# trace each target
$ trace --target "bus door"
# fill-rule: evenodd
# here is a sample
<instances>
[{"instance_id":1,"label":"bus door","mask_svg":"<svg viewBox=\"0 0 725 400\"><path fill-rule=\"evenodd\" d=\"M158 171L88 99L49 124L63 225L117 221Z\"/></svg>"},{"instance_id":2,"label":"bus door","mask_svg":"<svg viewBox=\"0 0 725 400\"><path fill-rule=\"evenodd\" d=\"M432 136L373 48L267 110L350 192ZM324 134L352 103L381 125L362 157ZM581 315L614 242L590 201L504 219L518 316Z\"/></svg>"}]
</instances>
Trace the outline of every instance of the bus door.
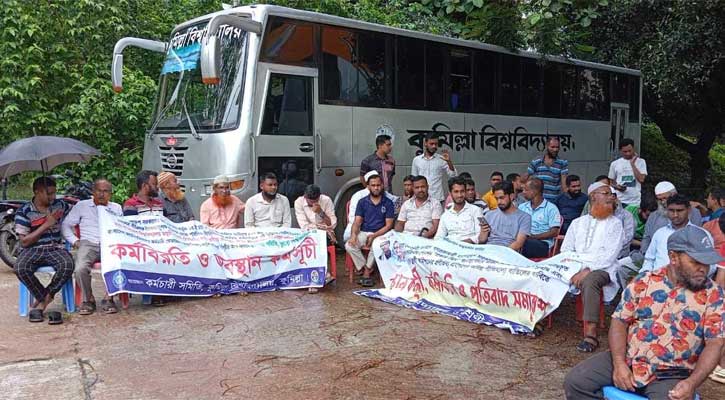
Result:
<instances>
[{"instance_id":1,"label":"bus door","mask_svg":"<svg viewBox=\"0 0 725 400\"><path fill-rule=\"evenodd\" d=\"M619 158L619 142L624 139L629 118L629 105L622 103L611 103L611 120L610 143L610 159L613 160Z\"/></svg>"},{"instance_id":2,"label":"bus door","mask_svg":"<svg viewBox=\"0 0 725 400\"><path fill-rule=\"evenodd\" d=\"M314 112L314 104L317 73L315 69L260 63L259 76L263 77L264 89L257 92L263 95L259 133L254 138L255 155L257 163L257 175L261 181L265 173L272 172L276 174L279 186L278 191L289 199L291 207L298 197L303 195L306 186L315 182L319 169L319 135L315 135Z\"/></svg>"}]
</instances>

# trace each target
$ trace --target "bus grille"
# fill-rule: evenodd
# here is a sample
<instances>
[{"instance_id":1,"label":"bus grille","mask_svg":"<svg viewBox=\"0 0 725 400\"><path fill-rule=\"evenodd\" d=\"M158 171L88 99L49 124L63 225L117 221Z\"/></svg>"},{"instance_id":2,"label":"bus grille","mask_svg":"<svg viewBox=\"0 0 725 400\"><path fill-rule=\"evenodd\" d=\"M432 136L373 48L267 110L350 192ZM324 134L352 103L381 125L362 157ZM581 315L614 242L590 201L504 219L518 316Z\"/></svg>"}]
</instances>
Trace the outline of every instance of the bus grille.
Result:
<instances>
[{"instance_id":1,"label":"bus grille","mask_svg":"<svg viewBox=\"0 0 725 400\"><path fill-rule=\"evenodd\" d=\"M177 176L181 176L183 172L183 168L185 152L189 147L177 147L159 146L159 150L161 159L162 170L170 172Z\"/></svg>"}]
</instances>

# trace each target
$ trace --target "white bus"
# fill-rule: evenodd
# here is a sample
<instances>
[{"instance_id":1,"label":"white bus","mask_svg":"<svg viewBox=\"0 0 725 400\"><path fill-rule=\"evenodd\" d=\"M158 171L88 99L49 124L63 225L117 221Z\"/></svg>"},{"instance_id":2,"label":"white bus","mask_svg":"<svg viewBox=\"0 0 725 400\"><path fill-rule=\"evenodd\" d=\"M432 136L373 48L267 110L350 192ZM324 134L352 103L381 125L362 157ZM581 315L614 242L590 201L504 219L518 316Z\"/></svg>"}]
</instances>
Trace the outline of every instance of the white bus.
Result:
<instances>
[{"instance_id":1,"label":"white bus","mask_svg":"<svg viewBox=\"0 0 725 400\"><path fill-rule=\"evenodd\" d=\"M275 172L280 179L280 192L294 201L306 184L315 183L334 199L338 216L344 217L346 200L360 187L359 168L361 160L374 151L376 134L387 133L394 138L393 155L397 162L395 187L399 189L426 132L439 132L442 149L448 149L459 172L469 171L483 190L492 171L525 173L528 162L543 153L547 134L561 137L561 156L570 162L570 173L580 175L588 182L596 175L605 174L622 138L632 138L638 146L640 137L641 83L639 71L581 61L547 57L544 64L536 53L514 53L496 46L421 33L317 13L267 5L231 8L177 25L166 43L133 38L120 39L114 50L113 85L118 92L122 86L123 49L130 45L165 53L155 113L145 141L143 168L176 173L195 209L210 195L212 178L220 173L231 176L233 193L244 200L258 191L258 177L268 171Z\"/></svg>"}]
</instances>

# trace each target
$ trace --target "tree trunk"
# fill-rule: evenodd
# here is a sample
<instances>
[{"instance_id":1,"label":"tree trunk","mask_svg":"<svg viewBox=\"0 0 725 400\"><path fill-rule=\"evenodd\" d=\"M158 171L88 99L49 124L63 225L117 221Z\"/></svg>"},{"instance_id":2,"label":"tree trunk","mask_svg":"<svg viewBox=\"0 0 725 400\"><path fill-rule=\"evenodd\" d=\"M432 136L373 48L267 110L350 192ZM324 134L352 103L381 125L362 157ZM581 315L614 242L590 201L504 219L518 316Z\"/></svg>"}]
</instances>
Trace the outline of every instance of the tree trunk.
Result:
<instances>
[{"instance_id":1,"label":"tree trunk","mask_svg":"<svg viewBox=\"0 0 725 400\"><path fill-rule=\"evenodd\" d=\"M690 183L691 190L700 195L704 195L706 183L706 175L711 166L709 152L713 145L715 140L720 134L720 127L716 125L704 129L695 145L690 146L690 151L687 151L690 155L691 176Z\"/></svg>"}]
</instances>

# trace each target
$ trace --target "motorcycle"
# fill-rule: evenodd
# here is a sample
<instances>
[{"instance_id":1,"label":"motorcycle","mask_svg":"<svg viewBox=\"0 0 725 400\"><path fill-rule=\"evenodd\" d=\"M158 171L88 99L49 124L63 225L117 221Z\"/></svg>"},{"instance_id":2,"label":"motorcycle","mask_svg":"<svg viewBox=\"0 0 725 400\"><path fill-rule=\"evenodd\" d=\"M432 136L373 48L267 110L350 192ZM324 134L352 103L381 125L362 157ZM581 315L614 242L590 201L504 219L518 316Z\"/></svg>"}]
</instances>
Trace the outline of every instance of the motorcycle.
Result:
<instances>
[{"instance_id":1,"label":"motorcycle","mask_svg":"<svg viewBox=\"0 0 725 400\"><path fill-rule=\"evenodd\" d=\"M15 215L17 211L27 201L19 200L5 200L0 202L0 215L2 215L2 221L0 227L0 257L9 268L14 269L16 258L21 248L20 241L15 230ZM60 192L57 196L61 198L72 207L79 201L92 198L92 183L87 181L82 181L78 175L74 174L72 170L67 170L64 175L56 175L52 176L57 180L67 180L70 184Z\"/></svg>"}]
</instances>

